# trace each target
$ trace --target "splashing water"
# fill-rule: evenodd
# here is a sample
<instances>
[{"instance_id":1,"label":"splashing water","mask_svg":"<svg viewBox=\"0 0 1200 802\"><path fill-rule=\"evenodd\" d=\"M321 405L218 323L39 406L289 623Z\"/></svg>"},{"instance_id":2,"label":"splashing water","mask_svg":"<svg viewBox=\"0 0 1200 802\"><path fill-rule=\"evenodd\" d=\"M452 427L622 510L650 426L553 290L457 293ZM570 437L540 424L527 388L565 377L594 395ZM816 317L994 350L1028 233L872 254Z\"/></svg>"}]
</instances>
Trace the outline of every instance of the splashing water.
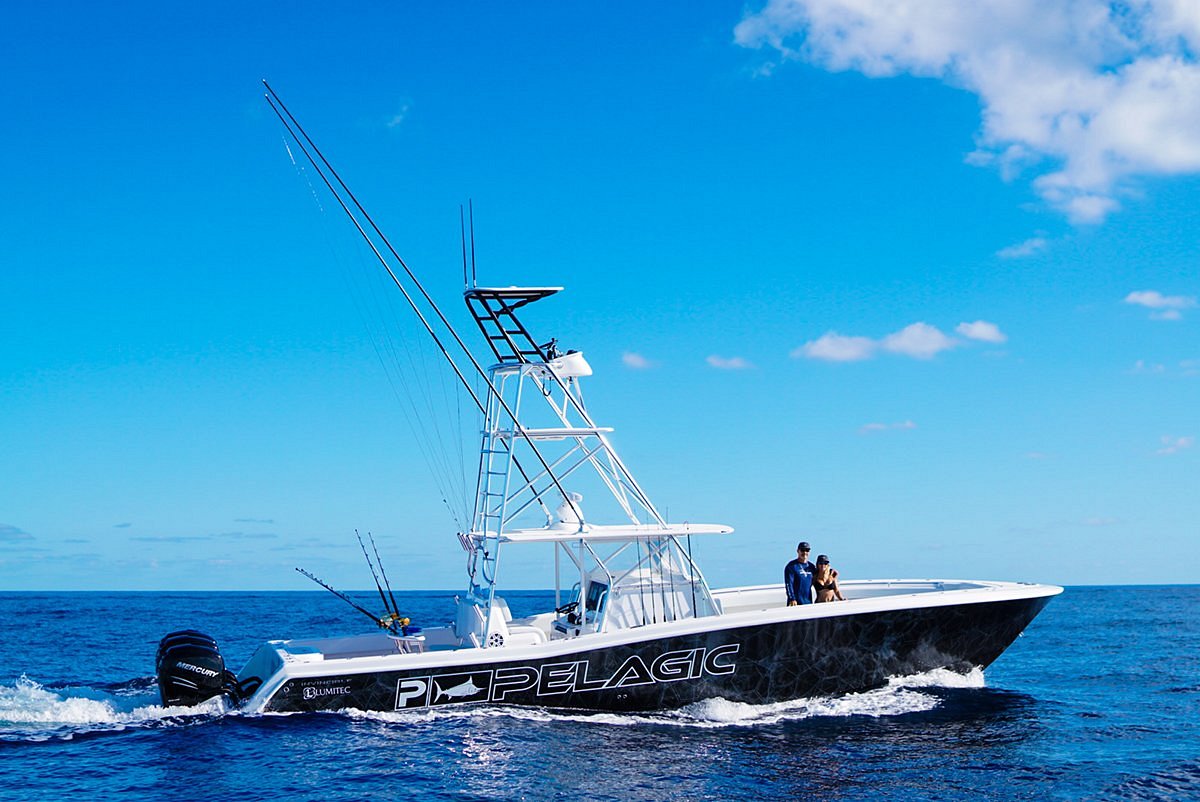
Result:
<instances>
[{"instance_id":1,"label":"splashing water","mask_svg":"<svg viewBox=\"0 0 1200 802\"><path fill-rule=\"evenodd\" d=\"M111 692L82 686L56 691L47 688L23 674L13 685L0 685L0 740L46 740L51 738L70 739L76 734L104 730L122 730L130 727L172 725L197 717L209 718L229 713L228 707L223 699L211 699L195 707L164 707L150 701L157 696L142 690L139 694L122 687ZM134 681L130 686L145 685Z\"/></svg>"},{"instance_id":2,"label":"splashing water","mask_svg":"<svg viewBox=\"0 0 1200 802\"><path fill-rule=\"evenodd\" d=\"M981 688L986 687L984 672L976 667L966 674L960 673L946 669L936 669L918 674L890 679L888 687L907 688L933 687L948 688Z\"/></svg>"},{"instance_id":3,"label":"splashing water","mask_svg":"<svg viewBox=\"0 0 1200 802\"><path fill-rule=\"evenodd\" d=\"M984 688L984 675L979 669L965 675L941 669L891 680L887 686L867 692L756 705L717 698L697 702L674 711L631 714L601 713L572 713L532 708L482 706L446 707L414 712L379 712L350 709L341 712L351 718L410 724L458 718L505 716L526 721L569 721L617 726L660 725L700 728L747 727L816 717L893 716L930 710L938 706L938 697L919 691L925 688ZM69 739L77 734L99 731L117 731L132 727L172 726L234 714L224 699L211 699L195 707L165 707L152 701L157 697L152 684L140 679L101 689L84 686L49 689L23 674L12 686L0 685L0 740L26 740Z\"/></svg>"}]
</instances>

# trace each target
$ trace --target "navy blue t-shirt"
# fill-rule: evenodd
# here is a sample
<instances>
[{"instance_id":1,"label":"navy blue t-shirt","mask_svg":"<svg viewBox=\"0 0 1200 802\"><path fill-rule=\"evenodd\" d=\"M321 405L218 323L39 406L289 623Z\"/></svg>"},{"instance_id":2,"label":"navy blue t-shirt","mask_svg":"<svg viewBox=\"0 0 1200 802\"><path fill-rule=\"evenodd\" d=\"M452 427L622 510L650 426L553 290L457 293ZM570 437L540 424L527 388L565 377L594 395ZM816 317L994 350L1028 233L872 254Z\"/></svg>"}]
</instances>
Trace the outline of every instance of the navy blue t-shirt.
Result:
<instances>
[{"instance_id":1,"label":"navy blue t-shirt","mask_svg":"<svg viewBox=\"0 0 1200 802\"><path fill-rule=\"evenodd\" d=\"M788 602L795 601L801 604L808 604L813 602L812 593L812 581L815 565L809 561L801 561L798 557L787 564L784 574L784 581Z\"/></svg>"}]
</instances>

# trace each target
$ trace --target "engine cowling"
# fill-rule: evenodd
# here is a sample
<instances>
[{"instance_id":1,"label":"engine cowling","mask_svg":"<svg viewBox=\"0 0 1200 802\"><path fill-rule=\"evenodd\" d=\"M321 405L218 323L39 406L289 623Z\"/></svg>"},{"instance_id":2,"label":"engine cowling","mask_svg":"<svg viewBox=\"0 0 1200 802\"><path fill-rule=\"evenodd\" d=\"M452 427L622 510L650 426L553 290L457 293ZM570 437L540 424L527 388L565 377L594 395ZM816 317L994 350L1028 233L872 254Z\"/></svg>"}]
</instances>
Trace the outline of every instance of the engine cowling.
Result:
<instances>
[{"instance_id":1,"label":"engine cowling","mask_svg":"<svg viewBox=\"0 0 1200 802\"><path fill-rule=\"evenodd\" d=\"M227 669L214 638L195 630L183 630L168 634L159 643L156 658L156 674L163 706L193 706L214 697L229 693L236 688L236 679Z\"/></svg>"}]
</instances>

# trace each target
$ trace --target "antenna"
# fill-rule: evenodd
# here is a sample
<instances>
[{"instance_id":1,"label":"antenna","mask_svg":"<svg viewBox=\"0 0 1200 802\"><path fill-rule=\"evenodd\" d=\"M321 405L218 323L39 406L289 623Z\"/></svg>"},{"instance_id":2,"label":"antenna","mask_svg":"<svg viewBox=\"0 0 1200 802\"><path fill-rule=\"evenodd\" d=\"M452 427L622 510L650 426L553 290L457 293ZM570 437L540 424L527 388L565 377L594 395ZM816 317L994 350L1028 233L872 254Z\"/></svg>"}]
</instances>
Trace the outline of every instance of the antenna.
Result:
<instances>
[{"instance_id":1,"label":"antenna","mask_svg":"<svg viewBox=\"0 0 1200 802\"><path fill-rule=\"evenodd\" d=\"M469 207L470 221L471 245L471 285L473 289L477 285L475 247L475 243L473 221L473 200L469 199L468 203Z\"/></svg>"},{"instance_id":2,"label":"antenna","mask_svg":"<svg viewBox=\"0 0 1200 802\"><path fill-rule=\"evenodd\" d=\"M464 281L464 289L471 287L468 281L467 268L466 233L464 214L464 207L460 203L460 231L462 243L462 254Z\"/></svg>"}]
</instances>

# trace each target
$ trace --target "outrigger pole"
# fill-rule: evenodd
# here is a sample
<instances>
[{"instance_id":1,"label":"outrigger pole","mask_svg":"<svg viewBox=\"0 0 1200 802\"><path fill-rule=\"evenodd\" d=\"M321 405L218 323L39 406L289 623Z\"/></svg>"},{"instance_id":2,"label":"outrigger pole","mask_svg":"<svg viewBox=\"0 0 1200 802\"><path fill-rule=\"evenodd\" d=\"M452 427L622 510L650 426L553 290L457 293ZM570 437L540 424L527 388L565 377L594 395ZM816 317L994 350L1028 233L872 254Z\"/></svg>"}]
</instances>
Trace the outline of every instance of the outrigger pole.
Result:
<instances>
[{"instance_id":1,"label":"outrigger pole","mask_svg":"<svg viewBox=\"0 0 1200 802\"><path fill-rule=\"evenodd\" d=\"M514 428L524 438L545 472L564 499L569 497L555 474L508 404L492 385L487 374L424 287L338 174L265 79L261 82L267 90L266 100L374 254L399 289L413 311L478 407L486 415L485 407L410 294L319 165L304 143L308 144L387 249L400 265L471 363L478 374L488 384L488 389L514 424ZM534 491L540 505L549 517L550 512L539 494ZM528 483L529 479L513 455L512 460Z\"/></svg>"}]
</instances>

